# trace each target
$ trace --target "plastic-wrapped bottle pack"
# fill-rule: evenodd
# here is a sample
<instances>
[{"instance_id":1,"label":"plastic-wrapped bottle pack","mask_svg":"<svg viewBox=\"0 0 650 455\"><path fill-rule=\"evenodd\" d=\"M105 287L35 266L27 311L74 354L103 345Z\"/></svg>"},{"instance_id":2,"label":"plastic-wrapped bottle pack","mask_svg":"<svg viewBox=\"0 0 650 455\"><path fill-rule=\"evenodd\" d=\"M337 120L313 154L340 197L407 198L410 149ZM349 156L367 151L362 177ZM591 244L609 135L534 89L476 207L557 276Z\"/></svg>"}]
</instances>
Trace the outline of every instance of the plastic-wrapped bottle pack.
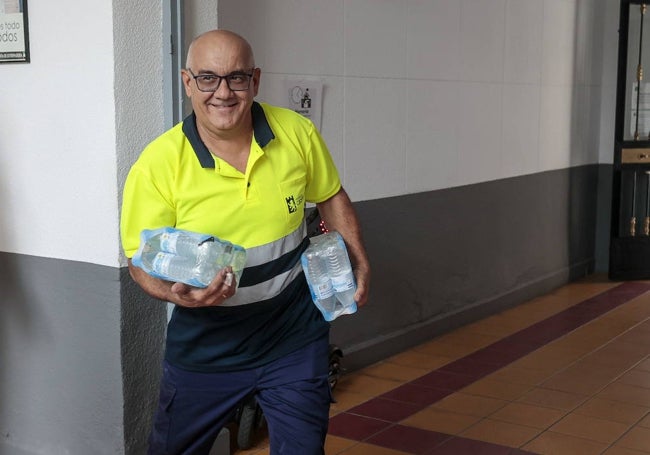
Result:
<instances>
[{"instance_id":1,"label":"plastic-wrapped bottle pack","mask_svg":"<svg viewBox=\"0 0 650 455\"><path fill-rule=\"evenodd\" d=\"M353 298L356 291L356 284L344 240L338 232L330 231L330 232L310 238L310 244L301 257L301 261L311 293L312 299L327 321L331 321L342 315L351 314L357 311L357 305Z\"/></svg>"},{"instance_id":2,"label":"plastic-wrapped bottle pack","mask_svg":"<svg viewBox=\"0 0 650 455\"><path fill-rule=\"evenodd\" d=\"M244 248L208 234L204 234L168 227L151 230L145 230L141 231L139 248L132 259L134 265L141 268L154 277L175 282L180 282L197 287L207 287L221 269L227 266L231 266L238 283L245 266L246 258L246 252Z\"/></svg>"}]
</instances>

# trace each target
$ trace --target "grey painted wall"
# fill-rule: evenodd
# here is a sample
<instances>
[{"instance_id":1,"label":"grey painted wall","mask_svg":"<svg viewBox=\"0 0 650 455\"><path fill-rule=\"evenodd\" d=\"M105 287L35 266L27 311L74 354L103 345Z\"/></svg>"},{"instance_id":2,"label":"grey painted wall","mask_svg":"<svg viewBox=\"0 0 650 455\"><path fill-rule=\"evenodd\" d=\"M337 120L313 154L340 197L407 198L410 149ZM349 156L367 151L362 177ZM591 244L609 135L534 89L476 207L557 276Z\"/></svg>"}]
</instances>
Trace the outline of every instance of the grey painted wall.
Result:
<instances>
[{"instance_id":1,"label":"grey painted wall","mask_svg":"<svg viewBox=\"0 0 650 455\"><path fill-rule=\"evenodd\" d=\"M597 164L437 191L357 203L374 274L370 304L355 315L342 317L333 323L332 340L344 349L344 364L351 371L473 320L539 295L593 270L596 245L597 200L599 172L608 175ZM76 262L0 253L0 284L3 313L0 324L0 453L8 455L37 454L143 454L157 392L166 313L165 305L147 298L132 281L126 270Z\"/></svg>"},{"instance_id":2,"label":"grey painted wall","mask_svg":"<svg viewBox=\"0 0 650 455\"><path fill-rule=\"evenodd\" d=\"M21 454L115 454L123 451L123 411L119 328L120 324L120 274L118 269L86 263L4 253L0 253L0 280L2 316L0 320L0 453L8 455Z\"/></svg>"}]
</instances>

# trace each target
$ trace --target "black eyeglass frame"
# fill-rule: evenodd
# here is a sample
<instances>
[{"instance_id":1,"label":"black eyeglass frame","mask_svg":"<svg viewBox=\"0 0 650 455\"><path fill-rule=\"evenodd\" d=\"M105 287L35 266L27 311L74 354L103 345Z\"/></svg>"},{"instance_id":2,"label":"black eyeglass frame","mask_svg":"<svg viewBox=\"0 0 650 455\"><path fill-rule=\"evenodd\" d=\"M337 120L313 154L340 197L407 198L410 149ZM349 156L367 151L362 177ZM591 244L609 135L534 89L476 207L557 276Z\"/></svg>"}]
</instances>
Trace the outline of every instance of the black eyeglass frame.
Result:
<instances>
[{"instance_id":1,"label":"black eyeglass frame","mask_svg":"<svg viewBox=\"0 0 650 455\"><path fill-rule=\"evenodd\" d=\"M250 73L240 72L236 71L232 73L225 75L220 75L213 73L203 73L195 75L190 68L186 69L195 81L196 86L199 91L207 93L213 93L217 91L221 85L222 80L225 80L227 85L228 89L232 91L246 91L250 89L250 85L253 78L254 74L255 67L253 67ZM197 77L210 77L217 78L218 80L215 90L205 90L200 87ZM248 85L244 88L240 88L234 89L231 87L229 78L236 76L244 76L248 77Z\"/></svg>"}]
</instances>

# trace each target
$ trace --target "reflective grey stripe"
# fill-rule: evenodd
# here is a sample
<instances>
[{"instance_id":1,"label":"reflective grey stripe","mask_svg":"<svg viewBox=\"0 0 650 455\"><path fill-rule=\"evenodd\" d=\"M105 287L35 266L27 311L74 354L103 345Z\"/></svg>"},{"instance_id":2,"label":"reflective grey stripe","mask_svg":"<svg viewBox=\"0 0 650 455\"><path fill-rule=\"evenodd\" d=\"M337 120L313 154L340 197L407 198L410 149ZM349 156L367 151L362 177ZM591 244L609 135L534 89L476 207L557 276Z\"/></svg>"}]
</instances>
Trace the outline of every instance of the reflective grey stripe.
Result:
<instances>
[{"instance_id":1,"label":"reflective grey stripe","mask_svg":"<svg viewBox=\"0 0 650 455\"><path fill-rule=\"evenodd\" d=\"M246 262L246 266L257 266L269 262L294 249L302 242L306 235L306 225L304 221L296 230L284 237L273 242L256 247L246 249L247 255Z\"/></svg>"},{"instance_id":2,"label":"reflective grey stripe","mask_svg":"<svg viewBox=\"0 0 650 455\"><path fill-rule=\"evenodd\" d=\"M222 306L238 306L253 303L274 297L281 293L302 271L302 267L300 262L295 265L293 269L285 273L278 275L274 278L265 282L253 286L238 288L235 294L230 298L226 299Z\"/></svg>"},{"instance_id":3,"label":"reflective grey stripe","mask_svg":"<svg viewBox=\"0 0 650 455\"><path fill-rule=\"evenodd\" d=\"M234 295L226 300L222 305L225 306L237 306L249 304L268 299L276 296L282 292L302 271L301 263L298 261L293 268L270 279L252 286L243 287L239 287ZM257 266L270 262L288 252L291 252L301 244L306 235L306 224L303 222L300 227L288 235L276 241L257 247L247 249L246 267Z\"/></svg>"}]
</instances>

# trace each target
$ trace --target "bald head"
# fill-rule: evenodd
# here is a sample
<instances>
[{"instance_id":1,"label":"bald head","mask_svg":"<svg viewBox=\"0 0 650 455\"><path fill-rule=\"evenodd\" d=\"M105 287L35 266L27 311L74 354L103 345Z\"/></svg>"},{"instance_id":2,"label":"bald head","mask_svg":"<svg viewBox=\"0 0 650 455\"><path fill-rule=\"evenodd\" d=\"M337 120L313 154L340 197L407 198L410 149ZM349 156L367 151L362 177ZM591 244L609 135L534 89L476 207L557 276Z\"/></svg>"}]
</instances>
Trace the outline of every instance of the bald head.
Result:
<instances>
[{"instance_id":1,"label":"bald head","mask_svg":"<svg viewBox=\"0 0 650 455\"><path fill-rule=\"evenodd\" d=\"M186 61L186 68L196 67L197 64L212 55L237 57L241 61L245 62L245 65L250 68L255 66L253 51L249 43L241 36L231 31L225 30L213 30L204 33L196 37L191 43L188 49Z\"/></svg>"}]
</instances>

